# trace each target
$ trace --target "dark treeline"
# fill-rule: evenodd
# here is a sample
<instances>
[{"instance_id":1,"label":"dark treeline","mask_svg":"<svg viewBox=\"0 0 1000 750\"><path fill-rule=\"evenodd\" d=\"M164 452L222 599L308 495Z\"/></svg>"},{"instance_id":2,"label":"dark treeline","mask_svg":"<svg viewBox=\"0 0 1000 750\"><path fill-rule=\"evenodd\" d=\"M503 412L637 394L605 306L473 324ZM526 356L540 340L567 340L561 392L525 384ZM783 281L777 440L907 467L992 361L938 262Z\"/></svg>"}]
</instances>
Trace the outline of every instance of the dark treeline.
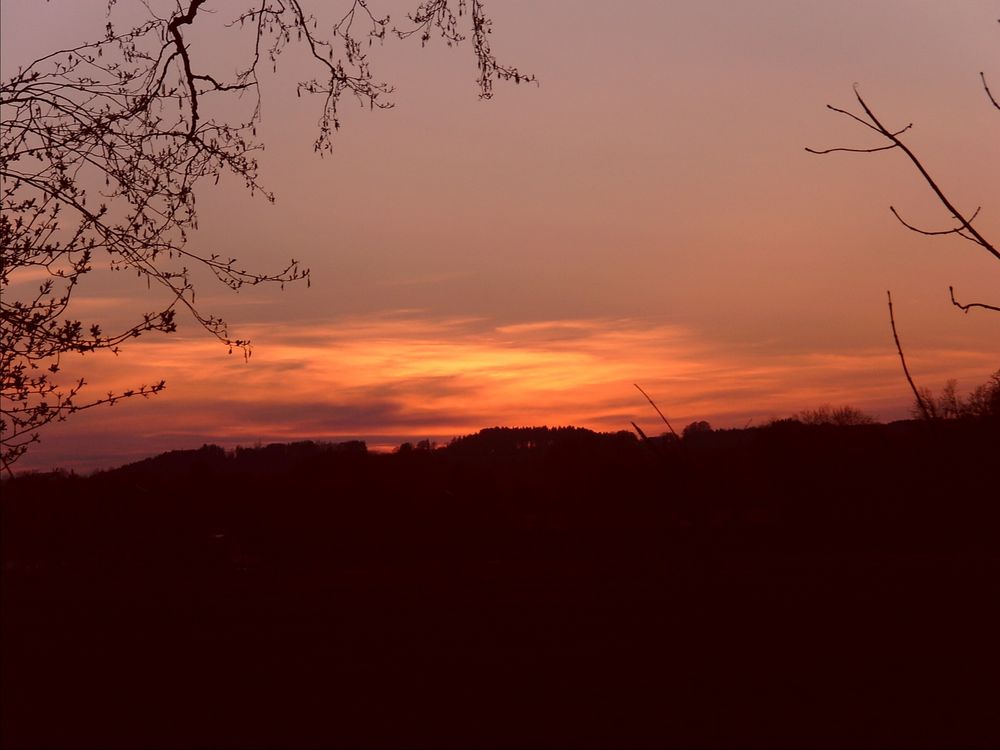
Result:
<instances>
[{"instance_id":1,"label":"dark treeline","mask_svg":"<svg viewBox=\"0 0 1000 750\"><path fill-rule=\"evenodd\" d=\"M4 482L2 499L3 605L2 702L4 746L873 746L996 746L1000 631L1000 421L969 419L842 426L786 420L745 430L689 429L681 440L668 436L641 441L630 433L600 434L577 428L488 429L436 449L425 442L390 454L370 453L362 443L297 443L226 451L216 446L170 453L86 478L63 473L28 475Z\"/></svg>"}]
</instances>

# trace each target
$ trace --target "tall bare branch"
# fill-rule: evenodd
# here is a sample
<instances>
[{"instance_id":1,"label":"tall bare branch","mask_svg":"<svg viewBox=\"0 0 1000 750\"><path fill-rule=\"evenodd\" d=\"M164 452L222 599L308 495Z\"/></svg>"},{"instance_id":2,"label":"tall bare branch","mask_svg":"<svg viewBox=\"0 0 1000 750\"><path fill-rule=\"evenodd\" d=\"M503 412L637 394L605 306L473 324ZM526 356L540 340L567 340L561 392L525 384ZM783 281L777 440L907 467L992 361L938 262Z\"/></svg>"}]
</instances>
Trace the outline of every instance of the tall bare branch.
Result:
<instances>
[{"instance_id":1,"label":"tall bare branch","mask_svg":"<svg viewBox=\"0 0 1000 750\"><path fill-rule=\"evenodd\" d=\"M861 110L861 115L827 104L828 109L851 119L889 141L886 145L871 147L837 147L821 149L806 147L806 152L823 155L836 152L869 153L898 150L905 154L942 205L956 222L955 226L938 230L923 229L904 219L895 206L889 205L890 212L906 229L925 236L940 236L955 235L980 247L995 259L1000 261L1000 250L974 224L982 209L978 207L969 216L958 209L914 152L904 143L900 136L912 128L912 122L899 130L889 129L876 114L855 85L854 93ZM983 303L960 304L955 299L950 287L952 303L967 313L970 306L994 311L1000 309L996 306ZM985 75L980 73L983 86L991 102L998 105L987 84Z\"/></svg>"},{"instance_id":2,"label":"tall bare branch","mask_svg":"<svg viewBox=\"0 0 1000 750\"><path fill-rule=\"evenodd\" d=\"M895 322L893 310L893 305L890 291L887 291L888 305L891 328L897 350L901 363L904 374L913 393L918 407L925 420L929 420L933 417L928 407L916 386L908 369L898 335Z\"/></svg>"}]
</instances>

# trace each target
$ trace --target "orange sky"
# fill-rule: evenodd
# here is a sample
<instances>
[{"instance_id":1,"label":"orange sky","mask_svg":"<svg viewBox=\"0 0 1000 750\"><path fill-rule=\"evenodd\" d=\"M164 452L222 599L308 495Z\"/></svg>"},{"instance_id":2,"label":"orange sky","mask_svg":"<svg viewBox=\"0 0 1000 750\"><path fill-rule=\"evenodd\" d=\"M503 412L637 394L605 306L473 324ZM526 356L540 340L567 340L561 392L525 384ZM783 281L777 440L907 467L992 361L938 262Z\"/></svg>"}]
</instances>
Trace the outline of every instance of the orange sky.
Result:
<instances>
[{"instance_id":1,"label":"orange sky","mask_svg":"<svg viewBox=\"0 0 1000 750\"><path fill-rule=\"evenodd\" d=\"M313 269L313 288L256 289L233 296L205 281L198 300L256 343L254 356L246 364L183 322L179 335L133 343L122 355L82 358L79 366L97 391L167 378L169 389L155 400L84 413L49 433L22 467L107 465L173 447L304 438L364 438L374 445L428 437L446 438L496 424L573 424L608 430L627 428L632 419L656 431L656 416L631 384L642 383L678 427L696 418L735 427L826 403L852 403L888 419L907 415L909 398L888 329L884 290L891 288L910 366L920 383L939 388L951 376L970 389L1000 365L1000 316L958 313L947 300L949 283L966 299L998 299L1000 268L984 251L958 239L919 237L902 229L888 212L889 203L932 229L949 223L901 154L810 156L803 146L876 145L858 126L825 110L826 103L850 107L855 81L878 112L895 124L915 123L910 142L955 201L968 209L983 204L978 226L989 236L1000 236L1000 150L996 146L1000 119L979 88L980 69L1000 80L1000 29L995 2L790 2L755 3L593 2L493 2L495 52L539 76L540 86L500 86L491 102L476 99L474 62L468 49L388 42L374 59L381 75L397 85L396 109L374 113L346 104L335 153L322 161L311 154L315 104L293 95L301 64L291 54L264 87L262 177L279 198L273 207L224 182L199 194L200 228L192 241L267 269L292 255ZM3 0L2 70L103 25L102 3ZM156 301L124 277L97 272L85 283L77 315L113 322ZM215 38L198 49L206 65L225 66L236 46Z\"/></svg>"}]
</instances>

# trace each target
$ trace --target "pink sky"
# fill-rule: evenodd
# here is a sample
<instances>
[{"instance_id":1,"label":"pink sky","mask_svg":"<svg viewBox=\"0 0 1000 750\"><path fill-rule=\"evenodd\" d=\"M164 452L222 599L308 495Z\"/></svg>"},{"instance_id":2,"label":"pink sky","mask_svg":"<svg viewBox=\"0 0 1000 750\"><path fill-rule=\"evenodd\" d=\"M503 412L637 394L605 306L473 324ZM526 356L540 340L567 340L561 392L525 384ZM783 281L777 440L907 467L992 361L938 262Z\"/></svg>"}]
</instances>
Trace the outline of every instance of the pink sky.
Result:
<instances>
[{"instance_id":1,"label":"pink sky","mask_svg":"<svg viewBox=\"0 0 1000 750\"><path fill-rule=\"evenodd\" d=\"M396 84L395 109L375 113L346 104L333 155L321 160L311 153L316 104L293 94L303 61L290 54L264 88L262 178L279 200L272 206L225 182L199 195L200 227L192 242L270 269L291 255L313 268L313 288L255 289L234 296L204 280L198 301L255 342L254 356L245 363L183 321L178 335L134 343L119 357L93 356L78 362L96 392L166 378L168 390L153 400L87 412L48 432L21 468L106 466L171 448L293 439L362 437L374 445L428 437L443 439L493 425L572 424L605 430L626 429L633 420L656 431L655 415L631 383L643 384L678 427L697 418L735 427L827 403L857 405L887 420L908 415L910 398L888 330L885 290L892 288L900 330L917 381L937 389L951 376L970 390L1000 365L1000 315L960 314L947 300L950 283L967 299L997 300L1000 266L984 251L958 239L919 237L896 224L887 206L930 228L948 227L948 218L901 154L811 156L803 146L879 145L824 105L851 106L854 82L888 122L914 125L909 142L959 206L983 209L977 224L988 237L1000 235L998 115L981 92L979 70L1000 81L1000 29L995 2L819 2L701 3L493 2L496 54L539 76L540 86L500 86L489 103L476 98L474 61L468 48L389 42L373 57L381 76ZM0 63L5 74L36 55L101 32L104 3L4 0ZM76 314L111 322L156 305L155 298L123 276L100 272L88 279ZM236 44L214 37L194 48L206 65L230 66ZM221 19L240 5L209 0Z\"/></svg>"}]
</instances>

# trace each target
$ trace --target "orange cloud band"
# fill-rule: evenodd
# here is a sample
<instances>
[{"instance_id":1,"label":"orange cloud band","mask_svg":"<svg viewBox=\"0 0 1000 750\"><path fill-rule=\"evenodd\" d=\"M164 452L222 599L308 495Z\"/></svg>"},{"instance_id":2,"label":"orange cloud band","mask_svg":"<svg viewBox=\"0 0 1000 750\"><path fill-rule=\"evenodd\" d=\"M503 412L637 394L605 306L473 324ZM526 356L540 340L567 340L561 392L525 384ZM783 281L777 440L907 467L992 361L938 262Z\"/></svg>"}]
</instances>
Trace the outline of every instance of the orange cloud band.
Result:
<instances>
[{"instance_id":1,"label":"orange cloud band","mask_svg":"<svg viewBox=\"0 0 1000 750\"><path fill-rule=\"evenodd\" d=\"M208 440L228 445L299 439L366 439L374 447L387 447L404 439L447 438L495 425L575 425L600 430L628 429L632 420L658 433L663 425L632 384L639 382L678 428L696 419L707 419L716 426L740 426L827 403L852 404L886 420L908 416L911 398L890 341L881 349L827 353L769 350L764 346L707 341L685 327L606 319L542 321L500 326L475 318L428 318L412 310L382 315L292 326L263 326L247 331L256 346L248 362L208 338L167 337L135 341L121 356L90 355L79 363L95 394L167 379L168 389L158 397L80 413L53 430L22 463L21 468L63 466L81 469L110 465L170 448L195 447ZM921 383L937 388L953 376L968 389L982 382L998 365L996 354L983 351L939 350L908 353L911 368Z\"/></svg>"}]
</instances>

